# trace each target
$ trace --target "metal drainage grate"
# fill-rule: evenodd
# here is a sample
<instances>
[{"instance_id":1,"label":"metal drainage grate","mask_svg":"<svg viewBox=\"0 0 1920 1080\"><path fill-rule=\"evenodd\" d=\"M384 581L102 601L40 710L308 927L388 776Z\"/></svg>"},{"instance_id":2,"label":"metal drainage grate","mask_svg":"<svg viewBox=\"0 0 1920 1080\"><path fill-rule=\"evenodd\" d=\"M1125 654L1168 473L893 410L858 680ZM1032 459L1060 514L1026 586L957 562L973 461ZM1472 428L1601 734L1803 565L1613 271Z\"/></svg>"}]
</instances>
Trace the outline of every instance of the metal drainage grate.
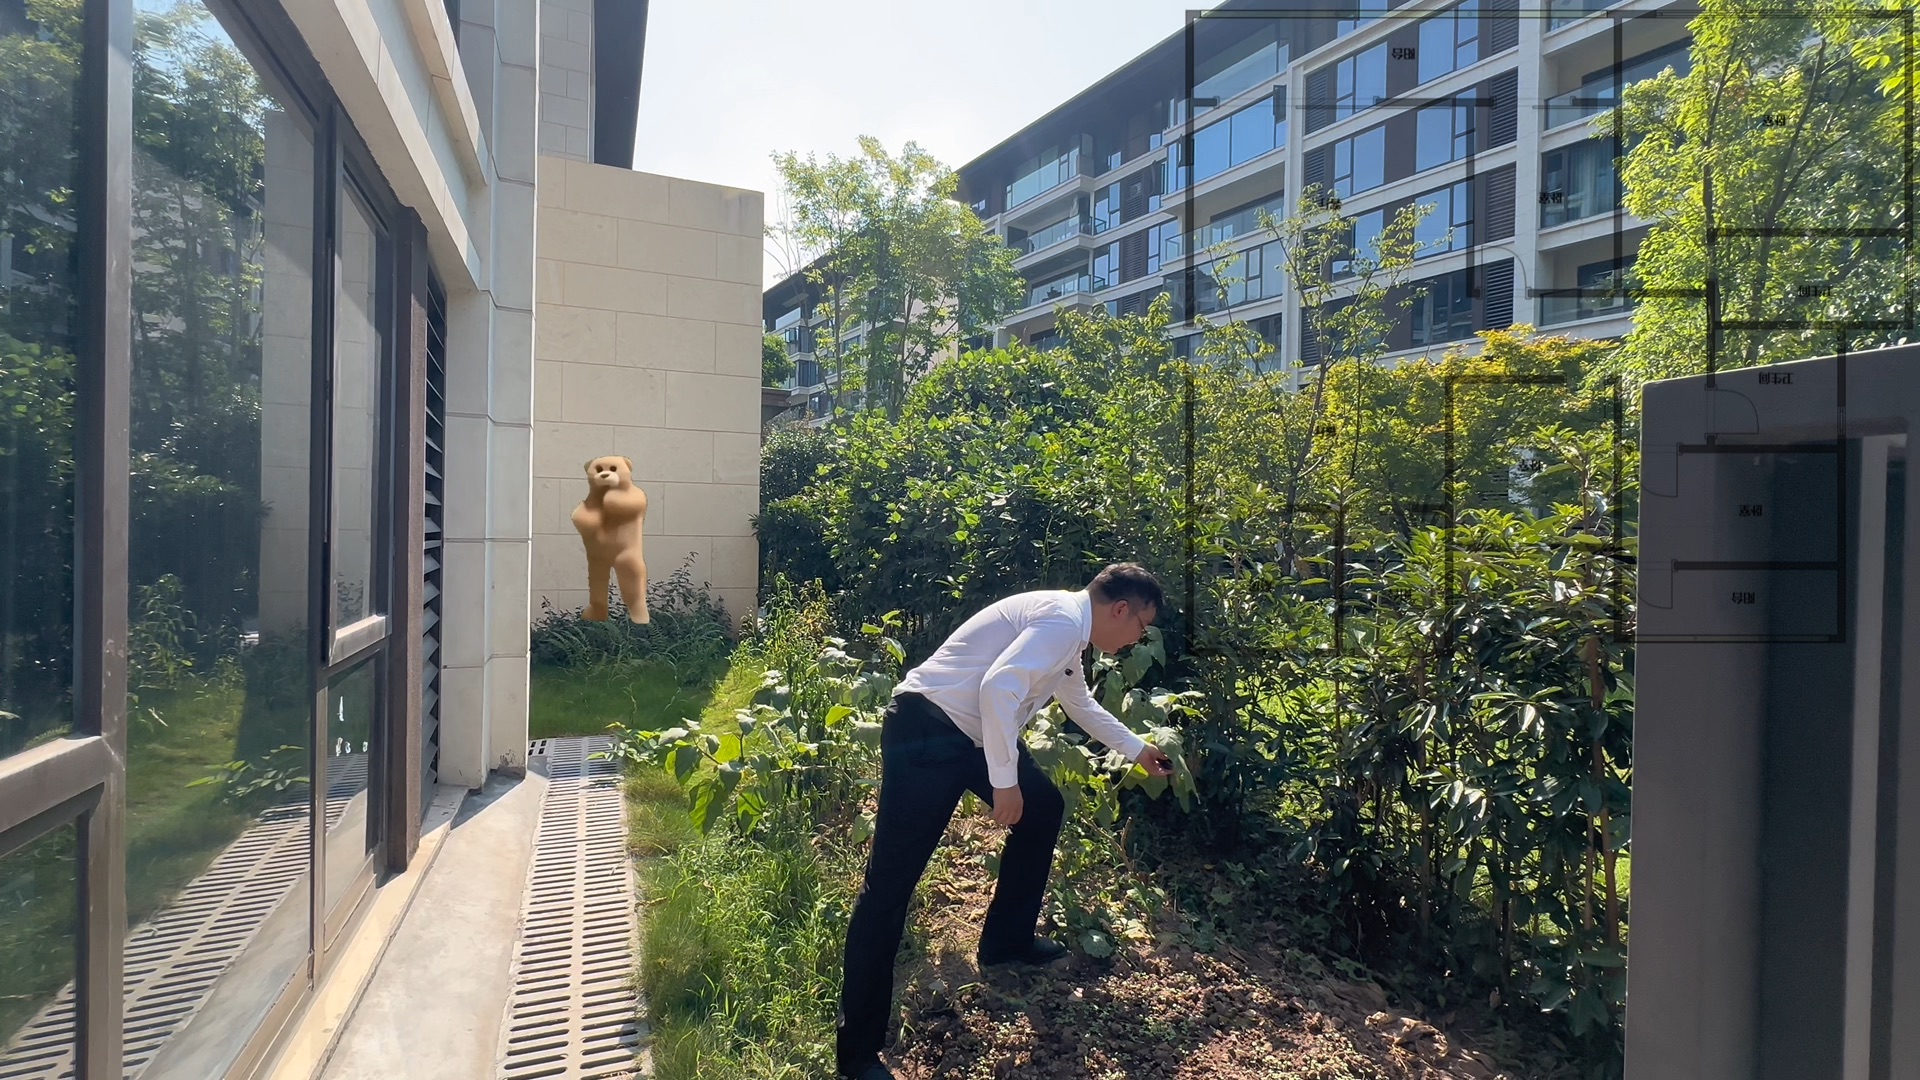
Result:
<instances>
[{"instance_id":1,"label":"metal drainage grate","mask_svg":"<svg viewBox=\"0 0 1920 1080\"><path fill-rule=\"evenodd\" d=\"M125 958L124 1076L138 1077L168 1040L185 1028L204 1006L217 983L308 869L310 854L308 806L295 802L272 807L226 848L160 912L128 934ZM0 1080L68 1080L75 1076L74 987L70 982L0 1055ZM330 826L367 782L365 754L329 759L330 782L325 817Z\"/></svg>"},{"instance_id":2,"label":"metal drainage grate","mask_svg":"<svg viewBox=\"0 0 1920 1080\"><path fill-rule=\"evenodd\" d=\"M549 783L537 832L500 1049L500 1076L512 1080L566 1076L583 1080L621 1080L644 1075L634 967L635 907L633 873L627 857L620 767L615 760L592 760L592 755L613 745L607 737L551 739L546 745Z\"/></svg>"}]
</instances>

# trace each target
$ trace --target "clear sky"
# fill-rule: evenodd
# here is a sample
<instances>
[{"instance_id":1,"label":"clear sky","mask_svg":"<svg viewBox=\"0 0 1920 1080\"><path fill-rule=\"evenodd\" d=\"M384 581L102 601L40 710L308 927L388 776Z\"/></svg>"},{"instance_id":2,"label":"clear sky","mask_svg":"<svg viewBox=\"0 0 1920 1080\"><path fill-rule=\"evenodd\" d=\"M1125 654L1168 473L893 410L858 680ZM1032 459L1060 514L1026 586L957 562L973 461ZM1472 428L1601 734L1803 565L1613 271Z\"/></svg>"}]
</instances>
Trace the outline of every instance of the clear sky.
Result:
<instances>
[{"instance_id":1,"label":"clear sky","mask_svg":"<svg viewBox=\"0 0 1920 1080\"><path fill-rule=\"evenodd\" d=\"M976 0L941 4L928 0L652 0L649 9L634 167L639 170L767 192L768 217L778 215L777 180L770 156L780 150L852 156L862 133L876 136L893 152L913 140L952 168L965 163L1183 26L1187 9L1212 7L1208 0ZM769 256L767 282L781 272Z\"/></svg>"}]
</instances>

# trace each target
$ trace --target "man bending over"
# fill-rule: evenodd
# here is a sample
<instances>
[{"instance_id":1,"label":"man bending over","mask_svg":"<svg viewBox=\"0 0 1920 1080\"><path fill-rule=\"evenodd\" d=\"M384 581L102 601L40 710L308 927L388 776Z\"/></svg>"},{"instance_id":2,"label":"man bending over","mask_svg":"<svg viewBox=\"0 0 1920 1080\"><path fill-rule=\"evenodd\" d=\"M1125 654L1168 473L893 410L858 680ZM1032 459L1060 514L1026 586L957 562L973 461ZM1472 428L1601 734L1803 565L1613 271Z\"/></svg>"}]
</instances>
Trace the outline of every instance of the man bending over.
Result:
<instances>
[{"instance_id":1,"label":"man bending over","mask_svg":"<svg viewBox=\"0 0 1920 1080\"><path fill-rule=\"evenodd\" d=\"M972 791L991 807L992 818L1011 829L1001 855L999 876L977 947L980 964L1046 964L1067 955L1064 946L1035 934L1064 813L1064 799L1019 737L1027 722L1050 700L1057 699L1070 717L1090 735L1157 776L1171 775L1167 754L1135 735L1091 697L1081 663L1087 645L1114 654L1140 641L1163 605L1164 591L1150 573L1134 563L1116 563L1103 569L1085 590L1038 590L1002 598L969 619L897 686L882 723L882 778L871 853L848 930L837 1032L837 1064L840 1075L858 1080L890 1080L894 1076L880 1060L892 998L894 965L910 898L964 791Z\"/></svg>"}]
</instances>

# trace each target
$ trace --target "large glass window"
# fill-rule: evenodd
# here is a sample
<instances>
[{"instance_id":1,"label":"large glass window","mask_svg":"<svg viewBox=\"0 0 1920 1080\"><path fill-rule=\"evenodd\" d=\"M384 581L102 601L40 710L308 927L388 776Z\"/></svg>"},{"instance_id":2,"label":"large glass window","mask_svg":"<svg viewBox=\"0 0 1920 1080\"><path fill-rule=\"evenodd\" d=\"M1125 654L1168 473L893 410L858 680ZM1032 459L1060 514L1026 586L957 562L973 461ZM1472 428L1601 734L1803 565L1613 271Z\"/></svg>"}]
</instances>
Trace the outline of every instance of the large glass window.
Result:
<instances>
[{"instance_id":1,"label":"large glass window","mask_svg":"<svg viewBox=\"0 0 1920 1080\"><path fill-rule=\"evenodd\" d=\"M1093 209L1093 227L1096 232L1103 232L1121 223L1121 206L1120 183L1115 182L1098 189L1094 194Z\"/></svg>"},{"instance_id":2,"label":"large glass window","mask_svg":"<svg viewBox=\"0 0 1920 1080\"><path fill-rule=\"evenodd\" d=\"M0 1075L25 1077L56 1076L73 1063L76 1049L71 1015L78 949L78 849L76 827L66 824L0 859L0 971L6 974L0 986Z\"/></svg>"},{"instance_id":3,"label":"large glass window","mask_svg":"<svg viewBox=\"0 0 1920 1080\"><path fill-rule=\"evenodd\" d=\"M1338 141L1332 147L1333 170L1332 183L1335 194L1343 198L1378 187L1384 182L1385 127L1377 127L1349 138Z\"/></svg>"},{"instance_id":4,"label":"large glass window","mask_svg":"<svg viewBox=\"0 0 1920 1080\"><path fill-rule=\"evenodd\" d=\"M1385 42L1336 62L1334 76L1334 120L1346 118L1385 99L1387 95L1387 68L1388 46Z\"/></svg>"},{"instance_id":5,"label":"large glass window","mask_svg":"<svg viewBox=\"0 0 1920 1080\"><path fill-rule=\"evenodd\" d=\"M1443 102L1419 109L1416 114L1415 170L1422 171L1465 158L1468 152L1473 131L1473 106L1454 102Z\"/></svg>"},{"instance_id":6,"label":"large glass window","mask_svg":"<svg viewBox=\"0 0 1920 1080\"><path fill-rule=\"evenodd\" d=\"M1540 208L1542 227L1558 225L1613 211L1618 206L1621 193L1615 170L1615 150L1612 138L1595 138L1542 154Z\"/></svg>"},{"instance_id":7,"label":"large glass window","mask_svg":"<svg viewBox=\"0 0 1920 1080\"><path fill-rule=\"evenodd\" d=\"M1420 24L1417 50L1418 78L1421 83L1436 79L1474 63L1479 59L1479 0L1464 0L1452 9L1427 19Z\"/></svg>"},{"instance_id":8,"label":"large glass window","mask_svg":"<svg viewBox=\"0 0 1920 1080\"><path fill-rule=\"evenodd\" d=\"M1096 250L1092 256L1091 271L1095 277L1112 282L1119 282L1119 242L1112 242Z\"/></svg>"},{"instance_id":9,"label":"large glass window","mask_svg":"<svg viewBox=\"0 0 1920 1080\"><path fill-rule=\"evenodd\" d=\"M1419 244L1415 258L1424 258L1471 247L1472 203L1467 182L1462 182L1415 197L1414 203L1432 205L1434 209L1426 215L1415 229L1415 239Z\"/></svg>"},{"instance_id":10,"label":"large glass window","mask_svg":"<svg viewBox=\"0 0 1920 1080\"><path fill-rule=\"evenodd\" d=\"M0 15L0 151L6 163L0 174L0 446L0 757L66 732L71 722L74 512L76 278L73 193L78 185L73 123L82 51L78 8L36 26Z\"/></svg>"},{"instance_id":11,"label":"large glass window","mask_svg":"<svg viewBox=\"0 0 1920 1080\"><path fill-rule=\"evenodd\" d=\"M377 226L392 201L340 113L341 141L328 146L312 110L337 108L321 78L292 87L312 58L268 52L251 28L283 21L273 4L221 22L240 7L218 0L131 0L130 78L103 102L105 57L82 57L84 20L116 5L78 0L0 0L0 190L0 732L0 757L55 739L75 725L74 700L103 705L99 733L115 738L124 705L126 754L90 759L98 744L48 745L55 784L5 782L0 803L45 812L94 784L125 797L117 844L80 851L75 823L58 825L0 860L0 1075L73 1076L75 1019L108 1000L123 1002L125 1071L151 1080L225 1076L271 1014L283 1016L306 986L319 923L323 948L349 912L314 906L356 897L385 824L373 802L392 711L383 697L393 661L372 635L347 675L322 667L327 626L384 611L394 512L386 503L395 347L393 257ZM107 426L81 422L80 312L126 320L107 333L127 354L88 355L86 388L104 386ZM83 102L131 122L85 184L77 174L74 135ZM126 482L126 521L80 554L73 525L100 496L100 462ZM99 650L125 650L125 700L96 702L113 669ZM81 217L100 178L120 176L105 203L130 219ZM76 881L86 881L91 914L125 909L125 927L86 922ZM76 958L90 957L102 979L74 1001ZM127 626L89 607L101 594L125 598ZM123 964L98 934L125 935ZM125 461L111 431L125 405ZM355 192L331 187L348 171L365 183ZM324 846L312 828L321 806L329 810ZM348 879L343 889L315 872L320 862ZM298 52L297 33L268 33Z\"/></svg>"},{"instance_id":12,"label":"large glass window","mask_svg":"<svg viewBox=\"0 0 1920 1080\"><path fill-rule=\"evenodd\" d=\"M1275 95L1243 107L1230 116L1196 131L1193 136L1194 158L1194 181L1199 182L1271 152L1285 142L1284 90Z\"/></svg>"},{"instance_id":13,"label":"large glass window","mask_svg":"<svg viewBox=\"0 0 1920 1080\"><path fill-rule=\"evenodd\" d=\"M333 395L332 541L331 624L336 633L345 632L366 620L384 613L375 572L381 433L379 419L386 369L386 243L376 220L349 183L341 207L338 247L339 278L335 314L335 363Z\"/></svg>"},{"instance_id":14,"label":"large glass window","mask_svg":"<svg viewBox=\"0 0 1920 1080\"><path fill-rule=\"evenodd\" d=\"M1194 180L1198 182L1224 171L1231 166L1231 120L1210 125L1195 132L1193 139Z\"/></svg>"},{"instance_id":15,"label":"large glass window","mask_svg":"<svg viewBox=\"0 0 1920 1080\"><path fill-rule=\"evenodd\" d=\"M1439 344L1464 339L1473 335L1472 300L1468 273L1463 270L1418 283L1425 293L1416 298L1411 309L1412 344L1416 346Z\"/></svg>"},{"instance_id":16,"label":"large glass window","mask_svg":"<svg viewBox=\"0 0 1920 1080\"><path fill-rule=\"evenodd\" d=\"M199 3L141 0L135 45L130 576L127 822L127 894L130 931L126 1037L128 1061L148 1060L145 1077L220 1076L288 981L303 975L309 944L311 717L309 587L316 134L294 101Z\"/></svg>"},{"instance_id":17,"label":"large glass window","mask_svg":"<svg viewBox=\"0 0 1920 1080\"><path fill-rule=\"evenodd\" d=\"M1287 45L1278 42L1278 26L1275 21L1250 32L1237 33L1234 44L1201 63L1193 94L1196 99L1216 99L1223 102L1277 76L1285 65L1289 51ZM1213 106L1196 105L1195 115L1201 115Z\"/></svg>"},{"instance_id":18,"label":"large glass window","mask_svg":"<svg viewBox=\"0 0 1920 1080\"><path fill-rule=\"evenodd\" d=\"M1276 128L1274 99L1269 98L1241 109L1229 119L1232 130L1231 164L1237 166L1272 151L1275 147Z\"/></svg>"}]
</instances>

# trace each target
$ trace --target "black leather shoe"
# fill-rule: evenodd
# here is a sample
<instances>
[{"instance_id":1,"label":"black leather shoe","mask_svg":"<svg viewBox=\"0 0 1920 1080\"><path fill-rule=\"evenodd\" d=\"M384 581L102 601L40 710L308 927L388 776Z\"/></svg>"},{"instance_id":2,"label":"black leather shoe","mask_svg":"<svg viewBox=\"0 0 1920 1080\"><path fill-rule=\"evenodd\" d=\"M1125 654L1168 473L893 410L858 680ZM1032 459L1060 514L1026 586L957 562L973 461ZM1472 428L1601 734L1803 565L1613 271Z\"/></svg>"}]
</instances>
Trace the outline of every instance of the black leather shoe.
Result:
<instances>
[{"instance_id":1,"label":"black leather shoe","mask_svg":"<svg viewBox=\"0 0 1920 1080\"><path fill-rule=\"evenodd\" d=\"M876 1061L857 1073L845 1073L839 1074L846 1080L896 1080L895 1074L883 1063Z\"/></svg>"},{"instance_id":2,"label":"black leather shoe","mask_svg":"<svg viewBox=\"0 0 1920 1080\"><path fill-rule=\"evenodd\" d=\"M1004 955L982 951L977 958L982 967L1015 964L1038 966L1054 962L1067 956L1069 950L1064 946L1046 938L1035 938L1026 948L1018 952Z\"/></svg>"}]
</instances>

